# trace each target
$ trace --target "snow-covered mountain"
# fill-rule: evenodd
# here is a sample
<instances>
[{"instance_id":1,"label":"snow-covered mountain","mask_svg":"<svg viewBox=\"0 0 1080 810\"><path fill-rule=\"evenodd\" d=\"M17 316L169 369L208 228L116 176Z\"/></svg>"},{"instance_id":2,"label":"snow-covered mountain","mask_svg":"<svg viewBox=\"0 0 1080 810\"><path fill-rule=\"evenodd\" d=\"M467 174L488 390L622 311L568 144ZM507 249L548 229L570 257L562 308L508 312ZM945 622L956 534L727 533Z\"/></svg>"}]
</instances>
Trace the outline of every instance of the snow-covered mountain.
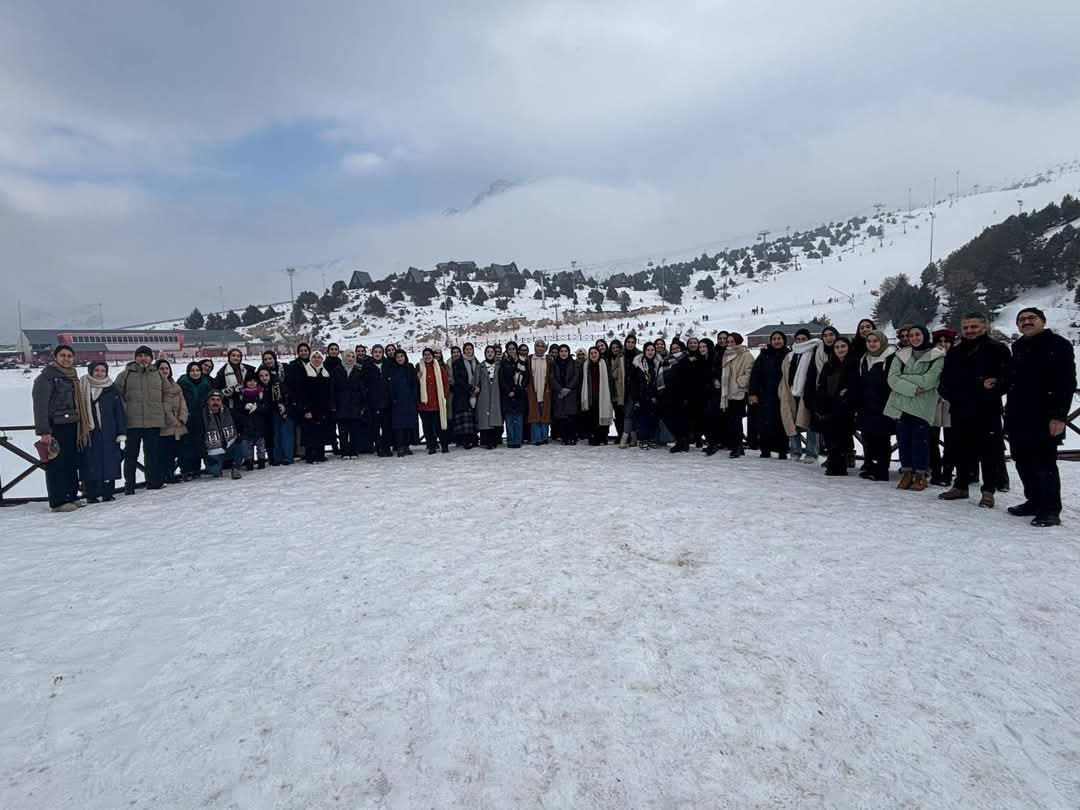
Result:
<instances>
[{"instance_id":1,"label":"snow-covered mountain","mask_svg":"<svg viewBox=\"0 0 1080 810\"><path fill-rule=\"evenodd\" d=\"M511 298L497 295L499 282L468 278L468 295L461 296L457 279L425 270L438 292L427 306L417 306L406 292L404 300L393 302L385 291L347 290L334 311L320 314L313 308L304 311L309 322L298 333L323 343L335 341L342 345L394 341L410 348L444 342L485 342L542 337L574 343L637 329L647 334L704 334L724 329L748 332L771 323L807 321L823 315L841 330L850 330L873 310L878 286L884 278L906 272L915 282L931 259L940 262L989 227L1022 210L1026 213L1080 192L1080 161L911 212L878 206L872 214L827 223L814 230L774 233L771 240L748 240L717 256L682 256L699 263L684 286L680 304L666 303L655 289L637 290L623 283L614 292L630 296L625 313L618 302L605 298L598 313L588 299L591 288L578 284L576 304L566 296L542 298L541 277L527 278ZM1054 328L1077 336L1078 309L1064 286L1026 291L1013 307L1005 307L997 319L1004 333L1013 333L1012 317L1023 302L1043 305ZM606 273L593 266L584 273L597 279L599 292L607 294L606 278L656 270L648 259L605 263ZM247 329L252 335L294 338L284 316ZM750 263L753 273L724 261L741 248L754 252ZM385 317L364 312L371 297L378 297L388 308ZM333 264L334 278L348 281L353 267L345 261ZM450 283L454 289L449 309L442 309ZM488 300L474 304L475 292L482 289ZM716 296L709 298L707 277L711 276ZM759 260L772 258L763 272Z\"/></svg>"}]
</instances>

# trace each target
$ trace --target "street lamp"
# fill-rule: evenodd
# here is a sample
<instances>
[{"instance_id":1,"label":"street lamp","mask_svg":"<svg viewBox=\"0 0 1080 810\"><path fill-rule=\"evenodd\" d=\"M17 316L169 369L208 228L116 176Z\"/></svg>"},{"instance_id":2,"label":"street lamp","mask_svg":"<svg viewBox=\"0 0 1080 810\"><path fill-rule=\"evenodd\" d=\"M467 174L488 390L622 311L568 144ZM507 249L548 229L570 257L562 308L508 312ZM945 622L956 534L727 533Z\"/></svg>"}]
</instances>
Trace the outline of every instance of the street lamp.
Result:
<instances>
[{"instance_id":1,"label":"street lamp","mask_svg":"<svg viewBox=\"0 0 1080 810\"><path fill-rule=\"evenodd\" d=\"M932 210L930 213L930 220L931 224L930 231L930 263L933 264L933 251L934 229L934 224L936 219L936 215Z\"/></svg>"}]
</instances>

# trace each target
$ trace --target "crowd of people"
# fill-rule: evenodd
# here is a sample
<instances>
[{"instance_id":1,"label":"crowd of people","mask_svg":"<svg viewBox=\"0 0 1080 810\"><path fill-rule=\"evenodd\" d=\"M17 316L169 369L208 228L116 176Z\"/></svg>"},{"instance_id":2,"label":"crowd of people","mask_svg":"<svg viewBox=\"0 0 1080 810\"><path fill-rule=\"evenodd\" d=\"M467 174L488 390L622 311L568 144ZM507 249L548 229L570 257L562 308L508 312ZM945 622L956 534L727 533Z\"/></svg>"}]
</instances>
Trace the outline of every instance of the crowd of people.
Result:
<instances>
[{"instance_id":1,"label":"crowd of people","mask_svg":"<svg viewBox=\"0 0 1080 810\"><path fill-rule=\"evenodd\" d=\"M142 346L114 381L105 362L91 362L80 380L72 346L58 346L33 388L35 428L48 452L45 467L50 506L57 512L72 512L85 504L111 500L122 475L125 495L134 495L140 452L148 490L207 476L241 478L243 469L327 461L326 449L343 458L409 456L419 444L430 454L460 449L588 444L686 452L698 447L709 457L723 450L733 459L755 449L762 456L814 464L822 456L826 476L845 476L856 467L855 434L865 451L860 476L871 481L889 481L893 441L899 448L899 489L917 492L941 484L945 501L968 499L971 486L980 486L980 507L993 508L995 492L1007 491L1006 436L1027 500L1007 510L1041 527L1060 524L1061 498L1056 456L1077 385L1073 347L1049 329L1042 311L1027 307L1016 316L1020 337L1010 348L989 336L986 315L971 312L960 322L960 333L911 324L896 331L893 341L866 318L850 338L827 326L816 336L801 328L789 347L787 334L777 330L755 358L738 332L718 332L715 339L691 337L639 343L635 334L574 351L567 344L485 346L479 357L472 342L443 351L425 347L417 363L393 343L344 351L330 343L325 354L302 342L288 364L268 350L254 367L235 349L218 370L211 359L192 361L177 380L170 364Z\"/></svg>"}]
</instances>

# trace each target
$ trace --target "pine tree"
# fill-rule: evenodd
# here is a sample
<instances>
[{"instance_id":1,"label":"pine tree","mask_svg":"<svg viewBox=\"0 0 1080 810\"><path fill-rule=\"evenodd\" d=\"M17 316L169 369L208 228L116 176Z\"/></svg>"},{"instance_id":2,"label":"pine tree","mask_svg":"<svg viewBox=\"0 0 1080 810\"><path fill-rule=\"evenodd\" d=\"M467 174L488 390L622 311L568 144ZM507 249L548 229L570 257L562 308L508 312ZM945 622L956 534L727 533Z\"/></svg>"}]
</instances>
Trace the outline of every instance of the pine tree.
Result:
<instances>
[{"instance_id":1,"label":"pine tree","mask_svg":"<svg viewBox=\"0 0 1080 810\"><path fill-rule=\"evenodd\" d=\"M393 303L398 303L404 301L404 294L400 288L394 287L389 294L389 300Z\"/></svg>"},{"instance_id":2,"label":"pine tree","mask_svg":"<svg viewBox=\"0 0 1080 810\"><path fill-rule=\"evenodd\" d=\"M476 294L471 284L466 281L460 281L457 286L457 294L462 299L470 299Z\"/></svg>"},{"instance_id":3,"label":"pine tree","mask_svg":"<svg viewBox=\"0 0 1080 810\"><path fill-rule=\"evenodd\" d=\"M205 318L204 328L208 330L218 331L225 328L223 319L221 315L217 313L212 313Z\"/></svg>"},{"instance_id":4,"label":"pine tree","mask_svg":"<svg viewBox=\"0 0 1080 810\"><path fill-rule=\"evenodd\" d=\"M202 329L205 324L205 318L196 306L187 317L184 322L185 329L194 330Z\"/></svg>"},{"instance_id":5,"label":"pine tree","mask_svg":"<svg viewBox=\"0 0 1080 810\"><path fill-rule=\"evenodd\" d=\"M624 313L628 312L631 304L631 299L629 293L624 290L619 296L618 302L620 307L620 311Z\"/></svg>"},{"instance_id":6,"label":"pine tree","mask_svg":"<svg viewBox=\"0 0 1080 810\"><path fill-rule=\"evenodd\" d=\"M296 302L293 307L290 320L293 326L299 326L307 323L308 319L304 310L300 303Z\"/></svg>"},{"instance_id":7,"label":"pine tree","mask_svg":"<svg viewBox=\"0 0 1080 810\"><path fill-rule=\"evenodd\" d=\"M233 311L229 311L224 320L224 328L229 329L234 329L240 327L242 323L241 317Z\"/></svg>"},{"instance_id":8,"label":"pine tree","mask_svg":"<svg viewBox=\"0 0 1080 810\"><path fill-rule=\"evenodd\" d=\"M474 305L481 306L488 300L488 296L483 287L479 287L476 292L475 296L473 297L472 302Z\"/></svg>"},{"instance_id":9,"label":"pine tree","mask_svg":"<svg viewBox=\"0 0 1080 810\"><path fill-rule=\"evenodd\" d=\"M241 317L242 325L247 326L255 325L265 319L265 317L261 311L253 304L249 304L244 311Z\"/></svg>"},{"instance_id":10,"label":"pine tree","mask_svg":"<svg viewBox=\"0 0 1080 810\"><path fill-rule=\"evenodd\" d=\"M369 315L377 317L385 317L387 313L387 309L385 304L377 295L373 294L366 299L363 311L365 315Z\"/></svg>"},{"instance_id":11,"label":"pine tree","mask_svg":"<svg viewBox=\"0 0 1080 810\"><path fill-rule=\"evenodd\" d=\"M315 293L311 291L303 291L295 298L296 302L305 308L313 308L318 304L319 296Z\"/></svg>"}]
</instances>

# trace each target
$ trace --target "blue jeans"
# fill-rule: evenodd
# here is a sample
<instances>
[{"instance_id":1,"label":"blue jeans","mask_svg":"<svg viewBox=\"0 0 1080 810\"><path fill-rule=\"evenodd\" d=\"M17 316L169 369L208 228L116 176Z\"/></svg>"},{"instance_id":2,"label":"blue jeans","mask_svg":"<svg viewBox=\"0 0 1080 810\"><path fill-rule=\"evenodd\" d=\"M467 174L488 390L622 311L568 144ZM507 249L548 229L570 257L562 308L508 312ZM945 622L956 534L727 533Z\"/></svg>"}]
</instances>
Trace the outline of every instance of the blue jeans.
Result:
<instances>
[{"instance_id":1,"label":"blue jeans","mask_svg":"<svg viewBox=\"0 0 1080 810\"><path fill-rule=\"evenodd\" d=\"M508 447L516 447L520 446L522 442L523 424L524 418L522 414L507 414L505 417L506 431L506 442Z\"/></svg>"},{"instance_id":2,"label":"blue jeans","mask_svg":"<svg viewBox=\"0 0 1080 810\"><path fill-rule=\"evenodd\" d=\"M273 447L273 461L280 464L291 464L295 456L295 442L296 424L294 419L288 416L282 417L279 411L273 415L274 442Z\"/></svg>"},{"instance_id":3,"label":"blue jeans","mask_svg":"<svg viewBox=\"0 0 1080 810\"><path fill-rule=\"evenodd\" d=\"M809 458L816 459L818 454L818 436L816 431L808 430L805 434L797 431L793 436L789 437L790 455L794 457L801 455Z\"/></svg>"},{"instance_id":4,"label":"blue jeans","mask_svg":"<svg viewBox=\"0 0 1080 810\"><path fill-rule=\"evenodd\" d=\"M206 459L206 470L209 475L215 476L221 472L226 460L230 460L234 469L239 469L243 464L246 458L247 451L246 442L238 440L226 450L225 454L215 455L208 455Z\"/></svg>"},{"instance_id":5,"label":"blue jeans","mask_svg":"<svg viewBox=\"0 0 1080 810\"><path fill-rule=\"evenodd\" d=\"M530 437L533 445L548 441L550 425L541 423L530 423Z\"/></svg>"},{"instance_id":6,"label":"blue jeans","mask_svg":"<svg viewBox=\"0 0 1080 810\"><path fill-rule=\"evenodd\" d=\"M920 418L903 412L897 424L900 465L901 470L928 474L930 469L929 456L929 440L930 426L926 421Z\"/></svg>"}]
</instances>

